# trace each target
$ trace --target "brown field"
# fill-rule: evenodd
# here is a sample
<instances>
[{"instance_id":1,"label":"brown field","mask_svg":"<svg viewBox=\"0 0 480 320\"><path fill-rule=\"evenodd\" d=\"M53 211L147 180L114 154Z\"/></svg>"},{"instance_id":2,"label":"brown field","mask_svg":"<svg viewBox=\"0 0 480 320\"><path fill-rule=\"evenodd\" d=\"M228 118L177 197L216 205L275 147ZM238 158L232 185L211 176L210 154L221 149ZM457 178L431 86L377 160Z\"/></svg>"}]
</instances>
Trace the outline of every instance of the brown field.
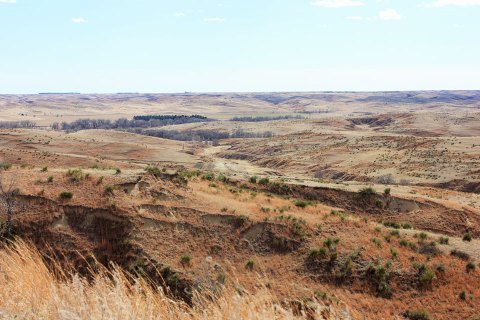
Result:
<instances>
[{"instance_id":1,"label":"brown field","mask_svg":"<svg viewBox=\"0 0 480 320\"><path fill-rule=\"evenodd\" d=\"M39 125L32 129L0 129L0 157L2 181L15 181L17 203L13 222L15 235L37 247L41 255L22 243L14 248L6 244L0 255L0 318L31 318L35 308L43 318L84 318L76 308L61 306L74 297L71 290L81 290L89 310L100 319L100 306L83 292L90 291L100 296L120 295L118 301L107 300L108 319L125 318L150 302L165 312L144 314L144 318L200 319L205 318L249 318L246 312L228 306L236 303L251 306L256 319L268 318L343 319L407 319L407 311L424 310L433 319L479 319L480 310L480 91L439 92L341 93L59 95L0 95L0 121L32 120ZM201 114L217 121L164 126L161 130L224 132L273 133L269 138L227 138L216 141L179 141L114 130L84 130L73 132L51 130L49 124L87 118L116 119L150 114ZM46 307L50 301L25 292L35 279L19 281L3 261L23 261L19 254L28 255L22 273L40 267L42 282L37 285L48 299L55 299L55 308ZM298 115L304 118L259 122L229 122L233 116L271 116ZM127 293L131 276L149 280L140 283L147 297ZM68 277L55 276L60 266L82 276L82 290ZM32 304L26 309L13 302L21 296ZM124 280L111 287L109 273ZM60 198L61 192L71 192L72 198ZM207 291L214 299L196 296ZM149 291L152 283L164 289ZM120 304L128 304L130 309L118 310ZM107 271L112 262L119 268ZM464 241L465 234L471 235L472 241Z\"/></svg>"}]
</instances>

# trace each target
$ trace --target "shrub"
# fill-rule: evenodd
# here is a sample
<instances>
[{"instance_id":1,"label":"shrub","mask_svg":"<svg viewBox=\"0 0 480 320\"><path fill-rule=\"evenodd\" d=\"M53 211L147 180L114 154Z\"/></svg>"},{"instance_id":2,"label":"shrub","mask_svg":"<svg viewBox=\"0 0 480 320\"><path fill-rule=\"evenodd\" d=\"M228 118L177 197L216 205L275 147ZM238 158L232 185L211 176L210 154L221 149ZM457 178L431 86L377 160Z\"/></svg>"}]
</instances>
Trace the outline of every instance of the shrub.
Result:
<instances>
[{"instance_id":1,"label":"shrub","mask_svg":"<svg viewBox=\"0 0 480 320\"><path fill-rule=\"evenodd\" d=\"M248 260L250 261L247 261L245 265L246 269L252 271L254 267L254 261L252 260Z\"/></svg>"},{"instance_id":2,"label":"shrub","mask_svg":"<svg viewBox=\"0 0 480 320\"><path fill-rule=\"evenodd\" d=\"M411 242L408 243L409 248L413 251L417 251L418 249L417 245L415 243Z\"/></svg>"},{"instance_id":3,"label":"shrub","mask_svg":"<svg viewBox=\"0 0 480 320\"><path fill-rule=\"evenodd\" d=\"M419 234L420 241L423 241L427 239L428 237L428 235L426 233L422 232Z\"/></svg>"},{"instance_id":4,"label":"shrub","mask_svg":"<svg viewBox=\"0 0 480 320\"><path fill-rule=\"evenodd\" d=\"M466 300L466 293L467 292L463 291L459 294L459 298L464 301Z\"/></svg>"},{"instance_id":5,"label":"shrub","mask_svg":"<svg viewBox=\"0 0 480 320\"><path fill-rule=\"evenodd\" d=\"M328 248L328 249L332 249L336 247L334 246L338 244L340 240L337 238L326 238L328 239L324 240L324 246Z\"/></svg>"},{"instance_id":6,"label":"shrub","mask_svg":"<svg viewBox=\"0 0 480 320\"><path fill-rule=\"evenodd\" d=\"M217 276L217 282L221 283L219 284L224 284L226 280L226 275L223 273L218 273Z\"/></svg>"},{"instance_id":7,"label":"shrub","mask_svg":"<svg viewBox=\"0 0 480 320\"><path fill-rule=\"evenodd\" d=\"M154 166L148 166L145 168L145 172L156 177L160 176L162 172L161 171L158 167Z\"/></svg>"},{"instance_id":8,"label":"shrub","mask_svg":"<svg viewBox=\"0 0 480 320\"><path fill-rule=\"evenodd\" d=\"M46 166L42 168L41 171L42 172L47 172L48 171L48 167Z\"/></svg>"},{"instance_id":9,"label":"shrub","mask_svg":"<svg viewBox=\"0 0 480 320\"><path fill-rule=\"evenodd\" d=\"M309 258L313 259L320 258L322 259L326 257L327 253L327 250L325 248L321 248L319 249L315 249L310 251L309 256Z\"/></svg>"},{"instance_id":10,"label":"shrub","mask_svg":"<svg viewBox=\"0 0 480 320\"><path fill-rule=\"evenodd\" d=\"M249 178L249 182L255 184L257 183L257 176L253 176Z\"/></svg>"},{"instance_id":11,"label":"shrub","mask_svg":"<svg viewBox=\"0 0 480 320\"><path fill-rule=\"evenodd\" d=\"M64 191L60 193L60 198L63 199L71 199L73 198L73 194L72 192Z\"/></svg>"},{"instance_id":12,"label":"shrub","mask_svg":"<svg viewBox=\"0 0 480 320\"><path fill-rule=\"evenodd\" d=\"M109 185L105 187L104 193L107 195L113 195L114 191L114 186L110 185Z\"/></svg>"},{"instance_id":13,"label":"shrub","mask_svg":"<svg viewBox=\"0 0 480 320\"><path fill-rule=\"evenodd\" d=\"M476 266L475 265L473 262L468 262L466 265L466 272L469 273L473 271L475 271Z\"/></svg>"},{"instance_id":14,"label":"shrub","mask_svg":"<svg viewBox=\"0 0 480 320\"><path fill-rule=\"evenodd\" d=\"M47 179L48 184L49 183L52 183L54 179L53 176L49 176Z\"/></svg>"},{"instance_id":15,"label":"shrub","mask_svg":"<svg viewBox=\"0 0 480 320\"><path fill-rule=\"evenodd\" d=\"M388 221L386 221L382 224L386 227L388 227L396 229L400 229L400 224L396 223L398 222Z\"/></svg>"},{"instance_id":16,"label":"shrub","mask_svg":"<svg viewBox=\"0 0 480 320\"><path fill-rule=\"evenodd\" d=\"M411 224L409 223L403 223L402 226L403 229L411 229L413 228Z\"/></svg>"},{"instance_id":17,"label":"shrub","mask_svg":"<svg viewBox=\"0 0 480 320\"><path fill-rule=\"evenodd\" d=\"M102 184L103 180L104 180L104 176L100 176L97 181L97 185Z\"/></svg>"},{"instance_id":18,"label":"shrub","mask_svg":"<svg viewBox=\"0 0 480 320\"><path fill-rule=\"evenodd\" d=\"M411 320L429 320L430 318L429 314L426 311L422 310L415 310L413 311L408 311L404 314L406 318L410 319Z\"/></svg>"},{"instance_id":19,"label":"shrub","mask_svg":"<svg viewBox=\"0 0 480 320\"><path fill-rule=\"evenodd\" d=\"M190 256L186 255L185 255L180 258L180 263L181 263L183 267L188 266L191 264L191 260L192 260Z\"/></svg>"},{"instance_id":20,"label":"shrub","mask_svg":"<svg viewBox=\"0 0 480 320\"><path fill-rule=\"evenodd\" d=\"M358 191L358 195L362 198L367 198L377 194L377 192L371 187L367 187Z\"/></svg>"},{"instance_id":21,"label":"shrub","mask_svg":"<svg viewBox=\"0 0 480 320\"><path fill-rule=\"evenodd\" d=\"M79 182L85 179L85 176L82 170L80 169L69 169L67 172L67 176L68 176L70 181L73 182Z\"/></svg>"},{"instance_id":22,"label":"shrub","mask_svg":"<svg viewBox=\"0 0 480 320\"><path fill-rule=\"evenodd\" d=\"M422 264L416 267L419 269L418 277L419 281L421 287L425 288L427 287L431 287L433 281L436 277L435 273L431 269L426 266Z\"/></svg>"},{"instance_id":23,"label":"shrub","mask_svg":"<svg viewBox=\"0 0 480 320\"><path fill-rule=\"evenodd\" d=\"M444 273L446 270L446 268L444 264L440 264L436 266L435 269L436 271L440 273Z\"/></svg>"},{"instance_id":24,"label":"shrub","mask_svg":"<svg viewBox=\"0 0 480 320\"><path fill-rule=\"evenodd\" d=\"M225 183L229 182L229 178L224 175L219 175L217 178L217 180Z\"/></svg>"},{"instance_id":25,"label":"shrub","mask_svg":"<svg viewBox=\"0 0 480 320\"><path fill-rule=\"evenodd\" d=\"M202 178L204 180L212 181L216 178L215 177L212 173L207 173L203 175Z\"/></svg>"},{"instance_id":26,"label":"shrub","mask_svg":"<svg viewBox=\"0 0 480 320\"><path fill-rule=\"evenodd\" d=\"M385 205L383 201L379 200L376 200L375 205L376 203L376 207L380 209L384 209Z\"/></svg>"},{"instance_id":27,"label":"shrub","mask_svg":"<svg viewBox=\"0 0 480 320\"><path fill-rule=\"evenodd\" d=\"M115 171L116 174L120 174L122 172L120 168L116 168Z\"/></svg>"},{"instance_id":28,"label":"shrub","mask_svg":"<svg viewBox=\"0 0 480 320\"><path fill-rule=\"evenodd\" d=\"M468 242L472 241L472 234L469 232L468 232L464 234L462 240Z\"/></svg>"},{"instance_id":29,"label":"shrub","mask_svg":"<svg viewBox=\"0 0 480 320\"><path fill-rule=\"evenodd\" d=\"M373 281L376 287L377 294L382 297L387 298L391 297L392 293L389 283L390 274L389 269L391 265L388 263L384 266L380 265L376 265L370 264L367 268L366 272L366 276L370 278L371 281Z\"/></svg>"},{"instance_id":30,"label":"shrub","mask_svg":"<svg viewBox=\"0 0 480 320\"><path fill-rule=\"evenodd\" d=\"M444 245L448 245L449 241L449 238L447 237L440 237L439 239L439 243Z\"/></svg>"},{"instance_id":31,"label":"shrub","mask_svg":"<svg viewBox=\"0 0 480 320\"><path fill-rule=\"evenodd\" d=\"M12 166L13 165L9 162L1 162L0 165L0 169L7 170L9 170Z\"/></svg>"},{"instance_id":32,"label":"shrub","mask_svg":"<svg viewBox=\"0 0 480 320\"><path fill-rule=\"evenodd\" d=\"M380 248L381 246L381 241L377 238L372 238L372 240L371 240L376 246Z\"/></svg>"},{"instance_id":33,"label":"shrub","mask_svg":"<svg viewBox=\"0 0 480 320\"><path fill-rule=\"evenodd\" d=\"M268 185L270 181L269 182L269 178L263 178L259 180L259 184L262 185Z\"/></svg>"},{"instance_id":34,"label":"shrub","mask_svg":"<svg viewBox=\"0 0 480 320\"><path fill-rule=\"evenodd\" d=\"M301 200L296 200L295 202L295 206L299 207L300 208L304 208L312 204L310 203L312 202Z\"/></svg>"},{"instance_id":35,"label":"shrub","mask_svg":"<svg viewBox=\"0 0 480 320\"><path fill-rule=\"evenodd\" d=\"M451 255L459 258L463 260L468 261L470 259L470 255L469 254L459 250L455 249L454 248L451 252Z\"/></svg>"},{"instance_id":36,"label":"shrub","mask_svg":"<svg viewBox=\"0 0 480 320\"><path fill-rule=\"evenodd\" d=\"M387 188L384 190L384 194L388 196L391 194L391 188Z\"/></svg>"}]
</instances>

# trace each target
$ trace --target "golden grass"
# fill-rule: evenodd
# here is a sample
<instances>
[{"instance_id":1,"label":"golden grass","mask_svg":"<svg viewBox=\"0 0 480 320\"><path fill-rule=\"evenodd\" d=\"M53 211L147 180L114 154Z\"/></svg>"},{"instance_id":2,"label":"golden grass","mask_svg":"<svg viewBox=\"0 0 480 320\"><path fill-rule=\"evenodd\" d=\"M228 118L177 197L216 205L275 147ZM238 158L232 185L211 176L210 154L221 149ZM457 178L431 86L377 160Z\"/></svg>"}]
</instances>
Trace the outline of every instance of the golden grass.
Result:
<instances>
[{"instance_id":1,"label":"golden grass","mask_svg":"<svg viewBox=\"0 0 480 320\"><path fill-rule=\"evenodd\" d=\"M38 251L20 240L0 251L0 319L173 319L305 319L305 315L296 316L278 303L267 289L261 289L257 292L240 294L232 288L225 288L221 295L211 299L212 295L204 294L196 294L193 307L171 299L165 295L161 289L154 289L144 281L138 279L132 284L125 273L117 267L112 271L103 270L95 275L93 281L89 281L74 273L66 273L59 270L52 272L46 265ZM317 313L324 308L316 304Z\"/></svg>"}]
</instances>

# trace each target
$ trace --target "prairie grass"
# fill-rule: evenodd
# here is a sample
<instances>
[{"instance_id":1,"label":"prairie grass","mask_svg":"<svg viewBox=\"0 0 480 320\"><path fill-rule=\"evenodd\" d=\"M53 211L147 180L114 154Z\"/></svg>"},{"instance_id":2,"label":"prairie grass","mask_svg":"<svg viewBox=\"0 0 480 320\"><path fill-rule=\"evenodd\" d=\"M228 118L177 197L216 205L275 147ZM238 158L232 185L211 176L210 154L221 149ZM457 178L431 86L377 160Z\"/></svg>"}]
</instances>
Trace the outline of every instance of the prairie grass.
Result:
<instances>
[{"instance_id":1,"label":"prairie grass","mask_svg":"<svg viewBox=\"0 0 480 320\"><path fill-rule=\"evenodd\" d=\"M170 298L160 289L154 288L145 281L140 279L134 280L116 266L109 271L105 269L96 273L89 282L74 272L62 270L56 262L49 268L39 252L31 246L21 241L16 241L0 251L0 319L174 319L306 319L306 315L296 315L274 299L272 295L265 287L252 294L244 291L240 294L233 288L225 287L219 295L195 293L194 301L192 306ZM317 302L317 313L323 308Z\"/></svg>"}]
</instances>

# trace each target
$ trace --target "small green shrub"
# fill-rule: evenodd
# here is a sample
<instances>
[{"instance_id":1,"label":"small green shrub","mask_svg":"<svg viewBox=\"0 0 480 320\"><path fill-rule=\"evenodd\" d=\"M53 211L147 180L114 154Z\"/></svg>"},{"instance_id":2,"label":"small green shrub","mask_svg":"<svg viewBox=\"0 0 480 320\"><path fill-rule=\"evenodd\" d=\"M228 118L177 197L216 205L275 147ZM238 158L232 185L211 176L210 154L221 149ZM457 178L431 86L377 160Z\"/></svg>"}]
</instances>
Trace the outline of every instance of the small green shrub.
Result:
<instances>
[{"instance_id":1,"label":"small green shrub","mask_svg":"<svg viewBox=\"0 0 480 320\"><path fill-rule=\"evenodd\" d=\"M459 298L464 301L466 300L466 293L467 292L463 291L459 294Z\"/></svg>"},{"instance_id":2,"label":"small green shrub","mask_svg":"<svg viewBox=\"0 0 480 320\"><path fill-rule=\"evenodd\" d=\"M469 232L468 232L464 234L462 240L468 242L472 241L472 237L473 238L471 233Z\"/></svg>"},{"instance_id":3,"label":"small green shrub","mask_svg":"<svg viewBox=\"0 0 480 320\"><path fill-rule=\"evenodd\" d=\"M245 266L247 270L252 271L254 267L254 263L255 264L253 260L250 260L246 262Z\"/></svg>"},{"instance_id":4,"label":"small green shrub","mask_svg":"<svg viewBox=\"0 0 480 320\"><path fill-rule=\"evenodd\" d=\"M212 181L216 178L215 177L213 173L205 173L202 177L203 180Z\"/></svg>"},{"instance_id":5,"label":"small green shrub","mask_svg":"<svg viewBox=\"0 0 480 320\"><path fill-rule=\"evenodd\" d=\"M406 318L410 319L411 320L429 320L430 318L429 314L426 311L422 310L415 310L413 311L408 311L404 314Z\"/></svg>"},{"instance_id":6,"label":"small green shrub","mask_svg":"<svg viewBox=\"0 0 480 320\"><path fill-rule=\"evenodd\" d=\"M63 199L72 199L73 197L73 193L68 191L64 191L60 193L60 198Z\"/></svg>"},{"instance_id":7,"label":"small green shrub","mask_svg":"<svg viewBox=\"0 0 480 320\"><path fill-rule=\"evenodd\" d=\"M475 271L476 267L474 263L472 262L468 262L466 265L466 272L469 273L473 271Z\"/></svg>"},{"instance_id":8,"label":"small green shrub","mask_svg":"<svg viewBox=\"0 0 480 320\"><path fill-rule=\"evenodd\" d=\"M155 177L159 177L162 173L162 172L158 167L154 166L148 166L145 168L145 172L148 174L155 176Z\"/></svg>"},{"instance_id":9,"label":"small green shrub","mask_svg":"<svg viewBox=\"0 0 480 320\"><path fill-rule=\"evenodd\" d=\"M400 229L400 224L396 222L390 221L384 221L383 224L386 227L397 229Z\"/></svg>"},{"instance_id":10,"label":"small green shrub","mask_svg":"<svg viewBox=\"0 0 480 320\"><path fill-rule=\"evenodd\" d=\"M394 236L398 238L400 238L400 234L399 230L391 230L389 233L390 236Z\"/></svg>"},{"instance_id":11,"label":"small green shrub","mask_svg":"<svg viewBox=\"0 0 480 320\"><path fill-rule=\"evenodd\" d=\"M379 200L376 200L375 204L377 208L382 209L384 209L385 205L383 201Z\"/></svg>"},{"instance_id":12,"label":"small green shrub","mask_svg":"<svg viewBox=\"0 0 480 320\"><path fill-rule=\"evenodd\" d=\"M447 237L439 237L439 243L444 245L448 245L449 243L449 238Z\"/></svg>"},{"instance_id":13,"label":"small green shrub","mask_svg":"<svg viewBox=\"0 0 480 320\"><path fill-rule=\"evenodd\" d=\"M230 179L224 175L220 175L216 178L219 182L220 181L224 183L228 183Z\"/></svg>"},{"instance_id":14,"label":"small green shrub","mask_svg":"<svg viewBox=\"0 0 480 320\"><path fill-rule=\"evenodd\" d=\"M73 182L79 182L85 179L85 175L81 169L69 169L67 172L67 176L68 176L70 181Z\"/></svg>"},{"instance_id":15,"label":"small green shrub","mask_svg":"<svg viewBox=\"0 0 480 320\"><path fill-rule=\"evenodd\" d=\"M217 276L217 282L221 284L224 284L226 281L226 275L223 273L218 273Z\"/></svg>"},{"instance_id":16,"label":"small green shrub","mask_svg":"<svg viewBox=\"0 0 480 320\"><path fill-rule=\"evenodd\" d=\"M109 185L105 187L104 193L107 195L113 195L114 191L114 186L110 185Z\"/></svg>"},{"instance_id":17,"label":"small green shrub","mask_svg":"<svg viewBox=\"0 0 480 320\"><path fill-rule=\"evenodd\" d=\"M180 262L181 263L183 267L188 266L190 266L191 262L191 260L192 260L190 256L186 255L182 256L181 255Z\"/></svg>"},{"instance_id":18,"label":"small green shrub","mask_svg":"<svg viewBox=\"0 0 480 320\"><path fill-rule=\"evenodd\" d=\"M409 242L408 245L411 250L416 252L418 250L418 246L413 242Z\"/></svg>"},{"instance_id":19,"label":"small green shrub","mask_svg":"<svg viewBox=\"0 0 480 320\"><path fill-rule=\"evenodd\" d=\"M0 169L7 170L8 170L12 167L12 163L8 162L1 162L0 165Z\"/></svg>"},{"instance_id":20,"label":"small green shrub","mask_svg":"<svg viewBox=\"0 0 480 320\"><path fill-rule=\"evenodd\" d=\"M48 167L46 166L42 168L41 171L42 172L47 172L48 171Z\"/></svg>"},{"instance_id":21,"label":"small green shrub","mask_svg":"<svg viewBox=\"0 0 480 320\"><path fill-rule=\"evenodd\" d=\"M371 240L379 249L382 245L381 244L381 241L377 238L372 238Z\"/></svg>"},{"instance_id":22,"label":"small green shrub","mask_svg":"<svg viewBox=\"0 0 480 320\"><path fill-rule=\"evenodd\" d=\"M418 275L418 279L421 287L426 288L431 286L433 282L433 281L436 277L435 272L425 265L422 264L417 266L419 272Z\"/></svg>"},{"instance_id":23,"label":"small green shrub","mask_svg":"<svg viewBox=\"0 0 480 320\"><path fill-rule=\"evenodd\" d=\"M384 194L388 196L389 195L391 194L391 188L387 188L384 190Z\"/></svg>"},{"instance_id":24,"label":"small green shrub","mask_svg":"<svg viewBox=\"0 0 480 320\"><path fill-rule=\"evenodd\" d=\"M268 185L270 183L269 178L263 178L261 179L260 179L258 183L261 185Z\"/></svg>"},{"instance_id":25,"label":"small green shrub","mask_svg":"<svg viewBox=\"0 0 480 320\"><path fill-rule=\"evenodd\" d=\"M47 179L48 184L49 183L52 183L54 179L53 176L49 176Z\"/></svg>"},{"instance_id":26,"label":"small green shrub","mask_svg":"<svg viewBox=\"0 0 480 320\"><path fill-rule=\"evenodd\" d=\"M306 208L308 206L312 205L312 202L303 200L297 200L294 202L295 206L296 206L300 208Z\"/></svg>"},{"instance_id":27,"label":"small green shrub","mask_svg":"<svg viewBox=\"0 0 480 320\"><path fill-rule=\"evenodd\" d=\"M257 182L257 178L258 180L257 176L253 176L249 178L249 182L253 184L256 184Z\"/></svg>"},{"instance_id":28,"label":"small green shrub","mask_svg":"<svg viewBox=\"0 0 480 320\"><path fill-rule=\"evenodd\" d=\"M384 265L377 265L371 264L367 267L366 274L367 278L375 284L377 294L382 297L386 298L390 298L392 294L392 290L389 283L390 275L390 271L391 263L387 263Z\"/></svg>"},{"instance_id":29,"label":"small green shrub","mask_svg":"<svg viewBox=\"0 0 480 320\"><path fill-rule=\"evenodd\" d=\"M426 233L422 232L418 235L418 236L421 242L422 240L422 242L425 241L428 237L428 235Z\"/></svg>"}]
</instances>

